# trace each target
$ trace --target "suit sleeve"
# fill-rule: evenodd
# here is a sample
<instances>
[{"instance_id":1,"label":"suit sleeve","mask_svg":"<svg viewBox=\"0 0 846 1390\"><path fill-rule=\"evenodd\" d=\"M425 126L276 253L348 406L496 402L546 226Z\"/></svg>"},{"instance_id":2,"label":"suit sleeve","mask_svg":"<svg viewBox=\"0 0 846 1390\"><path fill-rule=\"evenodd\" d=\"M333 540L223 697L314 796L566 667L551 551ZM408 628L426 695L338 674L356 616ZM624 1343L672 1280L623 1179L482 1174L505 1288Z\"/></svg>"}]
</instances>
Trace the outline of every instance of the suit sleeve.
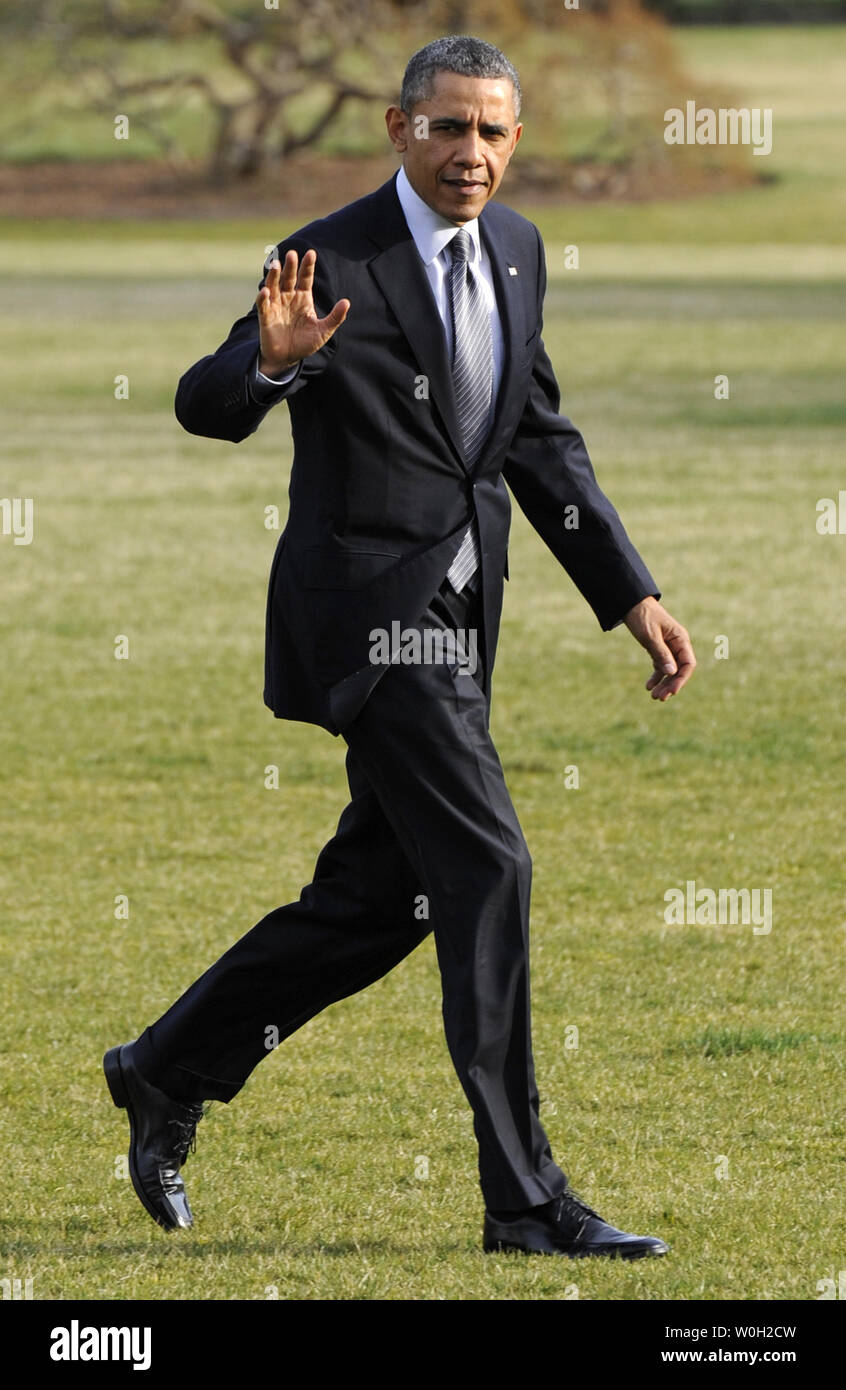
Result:
<instances>
[{"instance_id":1,"label":"suit sleeve","mask_svg":"<svg viewBox=\"0 0 846 1390\"><path fill-rule=\"evenodd\" d=\"M546 286L544 248L538 233L538 336L528 399L502 471L520 507L586 599L604 631L617 626L631 607L648 595L660 597L659 589L631 542L613 505L598 486L583 437L569 419L559 414L560 391L541 337L543 303Z\"/></svg>"},{"instance_id":2,"label":"suit sleeve","mask_svg":"<svg viewBox=\"0 0 846 1390\"><path fill-rule=\"evenodd\" d=\"M301 360L290 378L283 381L276 390L255 390L259 330L257 310L254 303L250 310L233 325L226 340L213 353L202 358L186 371L178 383L175 400L175 413L180 424L190 433L237 443L254 433L272 406L302 390L311 378L325 370L337 347L333 337L319 351ZM323 317L334 304L327 256L319 252L315 270L313 296L317 315ZM287 249L295 249L301 258L310 243L295 235L279 244L278 254L283 263ZM266 273L258 287L264 284Z\"/></svg>"}]
</instances>

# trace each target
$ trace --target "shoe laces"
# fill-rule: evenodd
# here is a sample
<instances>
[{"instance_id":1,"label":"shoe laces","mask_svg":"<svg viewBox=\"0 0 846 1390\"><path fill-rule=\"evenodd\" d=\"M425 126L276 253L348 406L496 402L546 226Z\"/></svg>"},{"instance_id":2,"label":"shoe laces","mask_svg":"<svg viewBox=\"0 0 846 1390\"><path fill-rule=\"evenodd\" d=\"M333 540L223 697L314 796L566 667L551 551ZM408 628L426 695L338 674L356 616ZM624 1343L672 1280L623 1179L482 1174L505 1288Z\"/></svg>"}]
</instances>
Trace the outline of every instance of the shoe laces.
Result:
<instances>
[{"instance_id":1,"label":"shoe laces","mask_svg":"<svg viewBox=\"0 0 846 1390\"><path fill-rule=\"evenodd\" d=\"M563 1218L577 1223L576 1239L580 1238L589 1218L593 1217L600 1221L604 1219L580 1197L569 1185L556 1199L555 1217L558 1222Z\"/></svg>"},{"instance_id":2,"label":"shoe laces","mask_svg":"<svg viewBox=\"0 0 846 1390\"><path fill-rule=\"evenodd\" d=\"M176 1137L173 1143L173 1152L180 1166L187 1160L188 1154L196 1152L196 1130L198 1124L208 1111L212 1102L205 1103L187 1104L180 1107L183 1112L183 1116L174 1116L168 1121L168 1125L176 1130Z\"/></svg>"}]
</instances>

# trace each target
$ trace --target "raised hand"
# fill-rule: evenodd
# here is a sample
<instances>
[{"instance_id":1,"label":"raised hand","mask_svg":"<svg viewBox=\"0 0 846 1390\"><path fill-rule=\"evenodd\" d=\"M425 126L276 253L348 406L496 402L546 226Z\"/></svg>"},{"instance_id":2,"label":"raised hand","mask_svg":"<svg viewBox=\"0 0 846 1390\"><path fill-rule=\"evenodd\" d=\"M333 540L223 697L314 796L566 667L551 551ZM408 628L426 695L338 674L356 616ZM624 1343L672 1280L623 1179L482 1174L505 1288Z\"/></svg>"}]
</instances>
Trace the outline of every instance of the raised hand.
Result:
<instances>
[{"instance_id":1,"label":"raised hand","mask_svg":"<svg viewBox=\"0 0 846 1390\"><path fill-rule=\"evenodd\" d=\"M265 375L274 376L303 358L319 350L334 333L346 317L350 306L350 300L341 299L323 319L317 317L313 303L312 290L317 252L310 248L299 263L296 251L288 250L283 266L277 259L272 262L265 281L256 299L260 333L260 351L259 370Z\"/></svg>"}]
</instances>

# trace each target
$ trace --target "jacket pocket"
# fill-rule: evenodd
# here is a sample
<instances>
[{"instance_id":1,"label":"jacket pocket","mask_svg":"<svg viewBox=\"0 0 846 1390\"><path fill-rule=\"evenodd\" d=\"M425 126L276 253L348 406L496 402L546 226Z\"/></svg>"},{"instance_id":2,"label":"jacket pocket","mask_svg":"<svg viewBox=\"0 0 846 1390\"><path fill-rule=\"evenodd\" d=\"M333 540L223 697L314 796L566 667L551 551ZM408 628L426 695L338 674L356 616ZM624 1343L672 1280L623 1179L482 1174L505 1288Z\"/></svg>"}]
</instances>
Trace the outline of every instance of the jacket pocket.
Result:
<instances>
[{"instance_id":1,"label":"jacket pocket","mask_svg":"<svg viewBox=\"0 0 846 1390\"><path fill-rule=\"evenodd\" d=\"M318 547L306 551L303 560L303 583L306 588L352 590L362 588L402 558L399 552L369 550L343 551Z\"/></svg>"}]
</instances>

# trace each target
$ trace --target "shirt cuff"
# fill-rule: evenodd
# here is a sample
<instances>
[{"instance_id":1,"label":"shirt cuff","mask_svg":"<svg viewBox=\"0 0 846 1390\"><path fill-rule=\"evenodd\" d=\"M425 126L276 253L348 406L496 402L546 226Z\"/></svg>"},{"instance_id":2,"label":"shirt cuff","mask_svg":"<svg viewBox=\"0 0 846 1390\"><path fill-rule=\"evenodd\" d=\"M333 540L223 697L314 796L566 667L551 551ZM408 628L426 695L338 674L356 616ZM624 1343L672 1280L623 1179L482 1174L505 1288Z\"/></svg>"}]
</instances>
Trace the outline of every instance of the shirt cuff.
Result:
<instances>
[{"instance_id":1,"label":"shirt cuff","mask_svg":"<svg viewBox=\"0 0 846 1390\"><path fill-rule=\"evenodd\" d=\"M247 383L249 392L256 403L270 403L282 388L291 382L299 370L300 363L295 363L278 378L270 378L258 370L259 354L257 353L252 367L247 376Z\"/></svg>"}]
</instances>

